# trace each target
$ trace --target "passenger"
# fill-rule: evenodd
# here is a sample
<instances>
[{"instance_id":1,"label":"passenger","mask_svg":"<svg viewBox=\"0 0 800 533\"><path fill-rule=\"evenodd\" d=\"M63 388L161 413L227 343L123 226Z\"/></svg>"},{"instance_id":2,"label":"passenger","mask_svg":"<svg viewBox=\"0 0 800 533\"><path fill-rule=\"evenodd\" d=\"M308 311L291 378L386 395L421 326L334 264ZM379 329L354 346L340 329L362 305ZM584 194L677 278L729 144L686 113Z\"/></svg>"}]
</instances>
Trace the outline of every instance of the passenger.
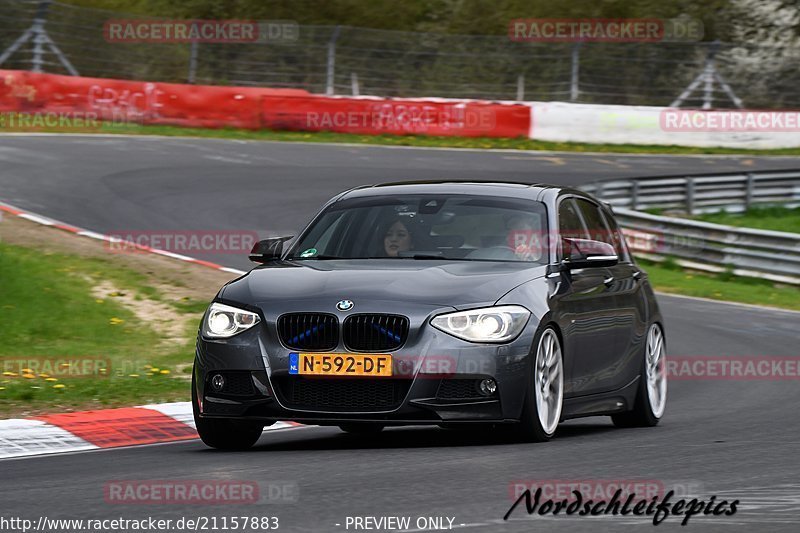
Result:
<instances>
[{"instance_id":1,"label":"passenger","mask_svg":"<svg viewBox=\"0 0 800 533\"><path fill-rule=\"evenodd\" d=\"M392 257L398 257L399 253L410 250L413 245L412 236L406 224L401 220L395 220L388 228L384 236L384 250L387 256Z\"/></svg>"}]
</instances>

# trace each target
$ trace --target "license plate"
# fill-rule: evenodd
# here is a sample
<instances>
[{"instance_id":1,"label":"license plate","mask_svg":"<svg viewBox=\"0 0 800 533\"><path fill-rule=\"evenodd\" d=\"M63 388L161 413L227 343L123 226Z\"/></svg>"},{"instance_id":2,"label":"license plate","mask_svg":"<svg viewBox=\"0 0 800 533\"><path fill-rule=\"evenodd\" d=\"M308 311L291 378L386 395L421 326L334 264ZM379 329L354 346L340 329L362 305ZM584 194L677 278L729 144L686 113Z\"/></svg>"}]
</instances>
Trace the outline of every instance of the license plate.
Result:
<instances>
[{"instance_id":1,"label":"license plate","mask_svg":"<svg viewBox=\"0 0 800 533\"><path fill-rule=\"evenodd\" d=\"M347 376L392 376L392 360L390 354L350 354L328 353L289 353L289 374Z\"/></svg>"}]
</instances>

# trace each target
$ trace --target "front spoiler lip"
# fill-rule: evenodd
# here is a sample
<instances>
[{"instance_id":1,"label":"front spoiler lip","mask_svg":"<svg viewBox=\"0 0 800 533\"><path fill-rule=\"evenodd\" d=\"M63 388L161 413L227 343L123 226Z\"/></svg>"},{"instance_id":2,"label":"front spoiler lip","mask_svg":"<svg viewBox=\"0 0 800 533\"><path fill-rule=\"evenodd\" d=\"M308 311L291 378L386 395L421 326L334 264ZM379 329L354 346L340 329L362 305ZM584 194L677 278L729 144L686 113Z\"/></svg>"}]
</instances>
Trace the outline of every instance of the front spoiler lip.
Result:
<instances>
[{"instance_id":1,"label":"front spoiler lip","mask_svg":"<svg viewBox=\"0 0 800 533\"><path fill-rule=\"evenodd\" d=\"M456 419L452 420L446 419L435 420L415 419L393 419L371 418L314 418L282 417L269 418L260 416L246 416L236 417L225 415L200 415L205 419L228 419L246 421L255 421L274 422L278 421L295 422L308 425L336 425L344 423L374 423L389 426L435 426L443 424L462 424L466 425L483 424L517 424L520 420L503 418L491 419Z\"/></svg>"}]
</instances>

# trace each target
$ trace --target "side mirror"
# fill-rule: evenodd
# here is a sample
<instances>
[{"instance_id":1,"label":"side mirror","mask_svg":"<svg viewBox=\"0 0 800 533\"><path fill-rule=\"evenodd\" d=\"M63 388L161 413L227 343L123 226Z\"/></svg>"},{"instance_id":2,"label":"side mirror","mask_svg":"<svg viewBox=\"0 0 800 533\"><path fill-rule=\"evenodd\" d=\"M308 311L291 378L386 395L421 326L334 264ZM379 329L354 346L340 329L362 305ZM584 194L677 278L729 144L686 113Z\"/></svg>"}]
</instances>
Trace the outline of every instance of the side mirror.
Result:
<instances>
[{"instance_id":1,"label":"side mirror","mask_svg":"<svg viewBox=\"0 0 800 533\"><path fill-rule=\"evenodd\" d=\"M293 236L287 236L283 237L279 237L262 240L257 242L252 249L249 255L249 260L261 264L277 260L281 257L282 253L283 243L293 238Z\"/></svg>"},{"instance_id":2,"label":"side mirror","mask_svg":"<svg viewBox=\"0 0 800 533\"><path fill-rule=\"evenodd\" d=\"M612 245L599 241L586 239L568 238L562 238L562 247L564 251L564 258L561 264L568 269L575 269L595 267L606 267L618 264L618 257L615 250Z\"/></svg>"}]
</instances>

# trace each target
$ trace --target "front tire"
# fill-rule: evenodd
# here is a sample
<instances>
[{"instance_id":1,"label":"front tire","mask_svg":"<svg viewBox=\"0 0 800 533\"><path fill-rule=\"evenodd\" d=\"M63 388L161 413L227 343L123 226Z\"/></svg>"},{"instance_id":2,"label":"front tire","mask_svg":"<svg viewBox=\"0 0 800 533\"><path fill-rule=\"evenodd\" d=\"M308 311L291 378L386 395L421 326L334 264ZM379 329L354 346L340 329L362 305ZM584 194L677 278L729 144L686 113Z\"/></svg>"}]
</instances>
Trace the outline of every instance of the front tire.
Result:
<instances>
[{"instance_id":1,"label":"front tire","mask_svg":"<svg viewBox=\"0 0 800 533\"><path fill-rule=\"evenodd\" d=\"M523 440L529 442L544 442L552 438L560 421L563 404L563 357L560 341L557 334L552 326L548 326L542 332L537 343L536 354L533 364L532 381L527 388L520 422L517 428L518 436Z\"/></svg>"},{"instance_id":2,"label":"front tire","mask_svg":"<svg viewBox=\"0 0 800 533\"><path fill-rule=\"evenodd\" d=\"M208 447L224 450L246 450L253 446L259 439L263 431L264 425L260 423L225 419L202 418L199 413L194 373L193 371L192 382L192 401L194 420L200 438Z\"/></svg>"},{"instance_id":3,"label":"front tire","mask_svg":"<svg viewBox=\"0 0 800 533\"><path fill-rule=\"evenodd\" d=\"M667 379L665 365L665 345L663 331L659 324L655 323L649 327L637 394L633 410L611 416L614 426L621 427L652 427L658 424L665 410L667 394Z\"/></svg>"}]
</instances>

